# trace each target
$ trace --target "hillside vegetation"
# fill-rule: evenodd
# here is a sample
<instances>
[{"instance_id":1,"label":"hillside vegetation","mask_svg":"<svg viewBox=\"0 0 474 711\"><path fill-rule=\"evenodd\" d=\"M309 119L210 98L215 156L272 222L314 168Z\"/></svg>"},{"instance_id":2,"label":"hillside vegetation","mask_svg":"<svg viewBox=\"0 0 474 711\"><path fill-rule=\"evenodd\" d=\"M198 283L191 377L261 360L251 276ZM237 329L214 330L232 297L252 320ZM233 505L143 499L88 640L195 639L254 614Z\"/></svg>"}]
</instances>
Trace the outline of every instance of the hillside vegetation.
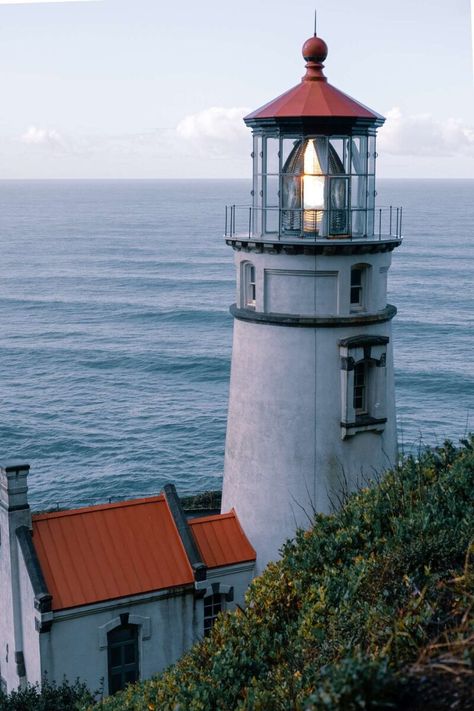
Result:
<instances>
[{"instance_id":1,"label":"hillside vegetation","mask_svg":"<svg viewBox=\"0 0 474 711\"><path fill-rule=\"evenodd\" d=\"M195 646L179 663L155 679L132 686L99 704L101 711L134 710L204 711L233 709L272 710L337 710L397 708L407 710L474 709L473 662L474 621L472 613L474 572L472 568L474 449L473 437L457 449L450 443L407 459L397 470L387 473L378 484L349 497L339 512L331 516L316 515L312 531L299 532L294 542L286 544L281 561L269 565L248 591L246 609L219 616L211 635Z\"/></svg>"}]
</instances>

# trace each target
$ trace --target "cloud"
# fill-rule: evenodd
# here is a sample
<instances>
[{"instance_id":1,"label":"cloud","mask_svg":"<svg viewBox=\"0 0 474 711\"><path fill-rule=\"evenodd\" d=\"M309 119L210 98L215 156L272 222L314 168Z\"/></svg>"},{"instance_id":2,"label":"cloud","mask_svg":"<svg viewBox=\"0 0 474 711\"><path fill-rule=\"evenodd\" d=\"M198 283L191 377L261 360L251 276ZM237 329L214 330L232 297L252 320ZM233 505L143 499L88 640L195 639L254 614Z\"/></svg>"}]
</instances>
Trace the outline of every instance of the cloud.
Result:
<instances>
[{"instance_id":1,"label":"cloud","mask_svg":"<svg viewBox=\"0 0 474 711\"><path fill-rule=\"evenodd\" d=\"M65 147L65 142L60 133L53 129L40 128L32 125L24 132L20 138L21 142L30 145L44 146L52 149L63 148Z\"/></svg>"},{"instance_id":2,"label":"cloud","mask_svg":"<svg viewBox=\"0 0 474 711\"><path fill-rule=\"evenodd\" d=\"M428 156L432 157L462 155L474 155L474 127L464 125L460 119L450 118L443 120L436 119L430 114L411 115L405 116L399 107L395 107L387 112L387 120L385 126L380 130L378 144L380 151L391 154L406 155Z\"/></svg>"},{"instance_id":3,"label":"cloud","mask_svg":"<svg viewBox=\"0 0 474 711\"><path fill-rule=\"evenodd\" d=\"M250 133L242 119L251 110L245 107L233 107L229 108L219 107L211 107L197 113L186 116L176 125L176 134L178 138L192 144L201 153L225 156L238 153L248 147Z\"/></svg>"}]
</instances>

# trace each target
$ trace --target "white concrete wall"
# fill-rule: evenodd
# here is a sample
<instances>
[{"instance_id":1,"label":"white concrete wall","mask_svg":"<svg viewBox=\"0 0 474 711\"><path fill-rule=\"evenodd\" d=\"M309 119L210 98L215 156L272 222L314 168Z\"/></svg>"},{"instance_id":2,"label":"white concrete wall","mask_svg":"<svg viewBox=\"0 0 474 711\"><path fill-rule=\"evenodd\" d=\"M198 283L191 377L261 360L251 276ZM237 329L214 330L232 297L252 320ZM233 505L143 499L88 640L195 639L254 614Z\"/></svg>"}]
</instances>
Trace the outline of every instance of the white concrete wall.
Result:
<instances>
[{"instance_id":1,"label":"white concrete wall","mask_svg":"<svg viewBox=\"0 0 474 711\"><path fill-rule=\"evenodd\" d=\"M391 322L308 328L251 322L235 319L223 490L222 512L235 508L247 536L257 551L257 571L261 570L268 561L278 557L278 549L286 539L293 536L297 527L308 527L314 511L328 512L347 479L350 488L395 464L397 453ZM342 408L340 339L356 335L379 335L388 337L386 375L385 411L388 419L381 432L368 431L343 439L341 424ZM337 272L337 300L314 299L316 316L350 316L350 267L361 263L370 265L371 281L366 298L366 312L375 314L386 307L387 270L390 263L390 252L367 255L323 256L251 254L236 252L237 267L242 259L254 262L257 272L257 296L256 311L264 311L267 303L265 271L278 269L316 273L312 283L318 290L318 272ZM281 292L276 296L276 282L272 284L271 303L288 304L288 313L295 316L304 313L309 300L305 280L291 277L280 280ZM326 311L327 303L335 304L335 311Z\"/></svg>"},{"instance_id":2,"label":"white concrete wall","mask_svg":"<svg viewBox=\"0 0 474 711\"><path fill-rule=\"evenodd\" d=\"M296 255L257 253L247 253L236 251L235 258L237 282L236 295L236 305L244 309L244 291L242 281L242 263L251 262L256 267L256 311L322 316L350 314L350 277L351 267L362 264L369 267L370 283L365 311L370 312L378 312L386 306L387 284L387 273L391 263L391 252L357 255Z\"/></svg>"},{"instance_id":3,"label":"white concrete wall","mask_svg":"<svg viewBox=\"0 0 474 711\"><path fill-rule=\"evenodd\" d=\"M72 682L78 677L92 690L99 690L104 679L104 692L108 693L108 658L106 642L107 631L113 621L118 624L120 614L130 613L130 622L136 623L138 616L143 622L139 637L140 679L148 678L175 662L196 642L203 637L203 598L195 595L194 590L188 589L174 596L160 598L158 593L153 598L124 600L54 613L54 621L50 631L39 635L42 662L37 681L45 674L52 680L59 682L65 677ZM233 610L237 604L243 605L245 592L254 574L254 564L253 562L208 571L208 580L198 584L204 589L217 581L227 588L234 587L234 600L226 604L226 610Z\"/></svg>"},{"instance_id":4,"label":"white concrete wall","mask_svg":"<svg viewBox=\"0 0 474 711\"><path fill-rule=\"evenodd\" d=\"M0 506L0 599L1 603L0 626L0 675L6 682L8 692L17 687L19 682L16 672L14 656L15 649L13 601L12 596L11 573L12 575L8 512Z\"/></svg>"},{"instance_id":5,"label":"white concrete wall","mask_svg":"<svg viewBox=\"0 0 474 711\"><path fill-rule=\"evenodd\" d=\"M41 679L41 665L40 654L39 633L35 628L35 614L34 601L35 597L26 566L21 551L19 544L17 542L19 566L20 602L22 629L22 647L24 655L27 681L33 683Z\"/></svg>"},{"instance_id":6,"label":"white concrete wall","mask_svg":"<svg viewBox=\"0 0 474 711\"><path fill-rule=\"evenodd\" d=\"M42 674L47 673L49 679L60 682L64 677L73 682L78 676L92 690L99 689L103 679L105 693L108 693L108 661L107 646L101 646L101 640L106 639L106 632L99 629L114 620L119 623L119 614L127 613L149 619L150 637L141 631L139 637L140 679L149 678L177 660L199 637L198 623L195 608L194 591L190 590L183 594L161 599L136 601L130 599L128 603L122 600L106 609L83 608L55 613L51 630L40 635L42 663Z\"/></svg>"},{"instance_id":7,"label":"white concrete wall","mask_svg":"<svg viewBox=\"0 0 474 711\"><path fill-rule=\"evenodd\" d=\"M15 506L21 506L26 503L26 482L27 472L23 471L18 474L7 473L0 467L0 624L0 675L6 683L8 692L17 688L22 681L18 676L15 658L15 652L23 651L23 641L20 590L19 556L16 529L22 526L31 526L31 515L29 509L11 510Z\"/></svg>"}]
</instances>

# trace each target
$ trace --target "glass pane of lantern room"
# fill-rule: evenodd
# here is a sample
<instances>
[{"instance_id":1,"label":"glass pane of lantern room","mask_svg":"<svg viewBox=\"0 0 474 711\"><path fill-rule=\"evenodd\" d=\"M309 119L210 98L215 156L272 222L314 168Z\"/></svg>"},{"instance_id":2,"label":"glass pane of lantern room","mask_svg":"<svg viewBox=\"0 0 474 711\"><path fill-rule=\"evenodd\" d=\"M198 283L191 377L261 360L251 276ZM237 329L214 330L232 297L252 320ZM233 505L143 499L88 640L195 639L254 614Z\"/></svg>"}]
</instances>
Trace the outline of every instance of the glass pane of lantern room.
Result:
<instances>
[{"instance_id":1,"label":"glass pane of lantern room","mask_svg":"<svg viewBox=\"0 0 474 711\"><path fill-rule=\"evenodd\" d=\"M266 139L266 151L265 155L266 163L265 168L266 168L265 172L268 174L279 174L279 139L270 137Z\"/></svg>"},{"instance_id":2,"label":"glass pane of lantern room","mask_svg":"<svg viewBox=\"0 0 474 711\"><path fill-rule=\"evenodd\" d=\"M254 180L259 171L259 147L260 141L259 137L254 135L253 140L252 158L252 162L253 174Z\"/></svg>"},{"instance_id":3,"label":"glass pane of lantern room","mask_svg":"<svg viewBox=\"0 0 474 711\"><path fill-rule=\"evenodd\" d=\"M253 158L254 174L262 173L262 137L254 135L253 142Z\"/></svg>"},{"instance_id":4,"label":"glass pane of lantern room","mask_svg":"<svg viewBox=\"0 0 474 711\"><path fill-rule=\"evenodd\" d=\"M352 237L365 237L366 233L366 219L367 211L359 209L353 209L351 215L352 213Z\"/></svg>"},{"instance_id":5,"label":"glass pane of lantern room","mask_svg":"<svg viewBox=\"0 0 474 711\"><path fill-rule=\"evenodd\" d=\"M351 181L351 208L366 208L367 191L366 176L360 176L352 176Z\"/></svg>"},{"instance_id":6,"label":"glass pane of lantern room","mask_svg":"<svg viewBox=\"0 0 474 711\"><path fill-rule=\"evenodd\" d=\"M374 210L368 210L367 213L367 236L369 237L373 236L374 232Z\"/></svg>"},{"instance_id":7,"label":"glass pane of lantern room","mask_svg":"<svg viewBox=\"0 0 474 711\"><path fill-rule=\"evenodd\" d=\"M367 138L362 136L360 137L354 137L351 141L351 174L362 175L367 173Z\"/></svg>"},{"instance_id":8,"label":"glass pane of lantern room","mask_svg":"<svg viewBox=\"0 0 474 711\"><path fill-rule=\"evenodd\" d=\"M277 233L279 230L279 212L278 208L272 208L265 210L265 233Z\"/></svg>"},{"instance_id":9,"label":"glass pane of lantern room","mask_svg":"<svg viewBox=\"0 0 474 711\"><path fill-rule=\"evenodd\" d=\"M279 176L274 175L270 175L265 177L265 207L279 207Z\"/></svg>"},{"instance_id":10,"label":"glass pane of lantern room","mask_svg":"<svg viewBox=\"0 0 474 711\"><path fill-rule=\"evenodd\" d=\"M253 212L252 225L253 233L257 236L261 234L262 230L262 220L263 212L262 208L263 194L263 183L262 185L263 176L260 174L256 176L256 180L254 184L254 189L253 204L254 208Z\"/></svg>"},{"instance_id":11,"label":"glass pane of lantern room","mask_svg":"<svg viewBox=\"0 0 474 711\"><path fill-rule=\"evenodd\" d=\"M369 176L367 180L368 180L367 189L367 205L368 209L373 209L375 205L376 190L375 189L375 176Z\"/></svg>"},{"instance_id":12,"label":"glass pane of lantern room","mask_svg":"<svg viewBox=\"0 0 474 711\"><path fill-rule=\"evenodd\" d=\"M297 138L284 138L281 143L281 147L282 159L281 164L283 173L293 172L293 161L288 160L297 146L301 144L301 139Z\"/></svg>"},{"instance_id":13,"label":"glass pane of lantern room","mask_svg":"<svg viewBox=\"0 0 474 711\"><path fill-rule=\"evenodd\" d=\"M302 214L301 195L302 189L300 177L292 175L284 175L282 178L282 198L281 202L282 212L282 231L287 234L299 234L301 230L302 220Z\"/></svg>"},{"instance_id":14,"label":"glass pane of lantern room","mask_svg":"<svg viewBox=\"0 0 474 711\"><path fill-rule=\"evenodd\" d=\"M331 177L329 185L330 186L329 201L329 235L349 235L350 231L348 206L349 188L349 178L343 177Z\"/></svg>"},{"instance_id":15,"label":"glass pane of lantern room","mask_svg":"<svg viewBox=\"0 0 474 711\"><path fill-rule=\"evenodd\" d=\"M328 173L328 139L323 136L318 136L318 137L307 140L304 151L304 170L305 174L310 174L319 175Z\"/></svg>"},{"instance_id":16,"label":"glass pane of lantern room","mask_svg":"<svg viewBox=\"0 0 474 711\"><path fill-rule=\"evenodd\" d=\"M330 173L340 173L344 174L349 172L348 167L348 151L347 149L348 139L342 138L331 138L330 141Z\"/></svg>"},{"instance_id":17,"label":"glass pane of lantern room","mask_svg":"<svg viewBox=\"0 0 474 711\"><path fill-rule=\"evenodd\" d=\"M376 150L376 141L375 136L368 136L368 174L375 174Z\"/></svg>"},{"instance_id":18,"label":"glass pane of lantern room","mask_svg":"<svg viewBox=\"0 0 474 711\"><path fill-rule=\"evenodd\" d=\"M277 232L279 227L279 176L275 175L265 176L265 206L264 210L265 228L265 232Z\"/></svg>"}]
</instances>

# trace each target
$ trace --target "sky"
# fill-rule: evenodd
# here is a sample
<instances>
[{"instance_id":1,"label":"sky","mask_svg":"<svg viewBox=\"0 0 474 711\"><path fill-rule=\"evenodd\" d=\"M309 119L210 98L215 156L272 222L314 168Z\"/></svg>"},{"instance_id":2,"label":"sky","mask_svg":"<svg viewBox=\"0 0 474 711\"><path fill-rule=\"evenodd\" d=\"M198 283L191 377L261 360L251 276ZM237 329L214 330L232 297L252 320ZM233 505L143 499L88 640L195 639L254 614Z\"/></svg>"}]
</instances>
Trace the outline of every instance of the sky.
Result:
<instances>
[{"instance_id":1,"label":"sky","mask_svg":"<svg viewBox=\"0 0 474 711\"><path fill-rule=\"evenodd\" d=\"M250 134L241 117L297 84L305 71L300 47L313 32L315 0L241 0L238 4L217 0L181 0L175 3L156 0L57 0L53 2L0 0L0 178L250 178ZM330 48L324 71L332 84L388 118L384 127L378 131L379 177L416 178L474 178L474 98L471 0L317 0L318 32Z\"/></svg>"}]
</instances>

